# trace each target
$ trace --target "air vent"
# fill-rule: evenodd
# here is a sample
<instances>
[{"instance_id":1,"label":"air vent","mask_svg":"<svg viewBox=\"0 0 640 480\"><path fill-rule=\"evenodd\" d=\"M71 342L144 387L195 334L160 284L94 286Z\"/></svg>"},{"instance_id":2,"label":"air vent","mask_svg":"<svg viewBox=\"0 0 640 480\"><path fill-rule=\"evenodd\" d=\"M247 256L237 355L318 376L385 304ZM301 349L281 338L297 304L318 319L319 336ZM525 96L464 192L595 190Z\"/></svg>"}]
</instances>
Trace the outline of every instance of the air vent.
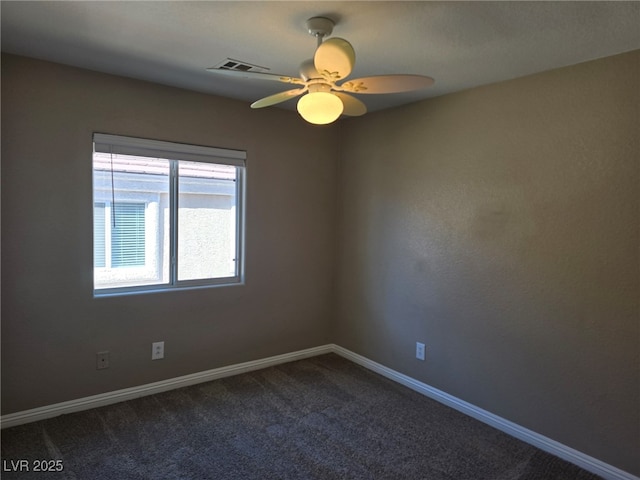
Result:
<instances>
[{"instance_id":1,"label":"air vent","mask_svg":"<svg viewBox=\"0 0 640 480\"><path fill-rule=\"evenodd\" d=\"M214 68L226 70L233 70L249 72L266 72L269 70L268 68L229 58L212 67Z\"/></svg>"}]
</instances>

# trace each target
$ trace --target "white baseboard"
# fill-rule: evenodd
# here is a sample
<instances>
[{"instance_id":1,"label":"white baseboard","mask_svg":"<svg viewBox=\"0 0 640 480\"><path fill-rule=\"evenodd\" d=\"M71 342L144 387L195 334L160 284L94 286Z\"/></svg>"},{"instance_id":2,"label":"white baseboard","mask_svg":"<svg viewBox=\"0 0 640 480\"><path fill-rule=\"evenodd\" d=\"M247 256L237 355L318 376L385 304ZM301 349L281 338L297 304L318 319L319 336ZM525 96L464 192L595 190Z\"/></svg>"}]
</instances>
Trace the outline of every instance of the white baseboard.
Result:
<instances>
[{"instance_id":1,"label":"white baseboard","mask_svg":"<svg viewBox=\"0 0 640 480\"><path fill-rule=\"evenodd\" d=\"M349 360L441 403L461 412L540 449L570 462L607 480L640 480L635 476L498 416L421 382L335 344L329 344L290 353L223 367L143 385L55 404L6 415L0 417L0 428L6 428L54 417L59 415L77 412L179 388L265 368L276 365L333 352Z\"/></svg>"},{"instance_id":2,"label":"white baseboard","mask_svg":"<svg viewBox=\"0 0 640 480\"><path fill-rule=\"evenodd\" d=\"M105 393L27 410L6 415L0 416L0 428L5 428L33 422L65 414L91 409L162 392L235 375L293 361L329 353L335 350L332 345L326 345L256 360L232 365L138 386Z\"/></svg>"},{"instance_id":3,"label":"white baseboard","mask_svg":"<svg viewBox=\"0 0 640 480\"><path fill-rule=\"evenodd\" d=\"M439 402L538 448L602 477L607 480L640 480L640 478L596 459L585 454L482 409L419 381L384 366L337 345L332 345L333 352L351 361Z\"/></svg>"}]
</instances>

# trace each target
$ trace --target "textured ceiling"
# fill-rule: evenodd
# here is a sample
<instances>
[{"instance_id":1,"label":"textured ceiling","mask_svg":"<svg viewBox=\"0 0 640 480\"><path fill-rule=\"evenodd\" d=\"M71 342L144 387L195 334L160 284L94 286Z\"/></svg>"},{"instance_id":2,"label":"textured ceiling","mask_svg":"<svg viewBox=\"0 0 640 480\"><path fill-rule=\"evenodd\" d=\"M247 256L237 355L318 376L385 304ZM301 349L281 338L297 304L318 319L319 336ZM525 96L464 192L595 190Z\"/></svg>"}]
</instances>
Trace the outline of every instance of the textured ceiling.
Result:
<instances>
[{"instance_id":1,"label":"textured ceiling","mask_svg":"<svg viewBox=\"0 0 640 480\"><path fill-rule=\"evenodd\" d=\"M352 78L380 74L406 73L429 75L436 79L435 87L408 94L370 95L361 98L372 111L640 48L640 2L411 2L389 1L361 2L212 1L130 2L41 2L1 1L2 51L239 99L249 102L291 87L283 84L219 77L205 71L228 57L267 67L271 73L297 76L299 62L313 56L317 41L306 33L305 19L319 15L332 17L337 23L332 36L344 37L354 45L357 58ZM281 106L292 109L296 102L289 101Z\"/></svg>"}]
</instances>

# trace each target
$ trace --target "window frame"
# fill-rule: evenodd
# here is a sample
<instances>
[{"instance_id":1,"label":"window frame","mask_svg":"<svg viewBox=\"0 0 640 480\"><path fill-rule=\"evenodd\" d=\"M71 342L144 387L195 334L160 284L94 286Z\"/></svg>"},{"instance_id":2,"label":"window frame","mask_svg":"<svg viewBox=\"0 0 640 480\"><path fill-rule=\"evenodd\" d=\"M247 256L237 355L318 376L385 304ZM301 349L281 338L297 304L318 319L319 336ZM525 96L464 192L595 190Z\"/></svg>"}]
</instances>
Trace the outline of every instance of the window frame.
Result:
<instances>
[{"instance_id":1,"label":"window frame","mask_svg":"<svg viewBox=\"0 0 640 480\"><path fill-rule=\"evenodd\" d=\"M246 151L187 144L99 133L93 133L93 152L118 154L167 159L170 163L169 186L169 235L170 239L169 262L170 262L168 283L146 284L132 286L96 288L95 279L95 238L92 234L92 273L94 297L100 297L223 286L244 285L245 225L246 197ZM178 173L180 161L187 161L232 166L236 168L235 191L235 274L231 276L185 280L178 280ZM96 203L95 188L92 184L92 205ZM91 228L94 233L95 218Z\"/></svg>"}]
</instances>

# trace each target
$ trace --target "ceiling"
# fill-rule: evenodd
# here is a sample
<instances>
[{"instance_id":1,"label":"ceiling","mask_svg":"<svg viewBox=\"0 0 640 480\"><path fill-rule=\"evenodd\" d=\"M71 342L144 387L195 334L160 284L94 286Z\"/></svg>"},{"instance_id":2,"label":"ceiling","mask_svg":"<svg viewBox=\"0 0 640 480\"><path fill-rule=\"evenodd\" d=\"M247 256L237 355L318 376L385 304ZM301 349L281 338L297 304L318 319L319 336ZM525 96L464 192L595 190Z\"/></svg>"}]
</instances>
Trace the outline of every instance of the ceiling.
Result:
<instances>
[{"instance_id":1,"label":"ceiling","mask_svg":"<svg viewBox=\"0 0 640 480\"><path fill-rule=\"evenodd\" d=\"M317 41L306 32L305 20L313 16L327 16L337 22L332 36L345 37L356 49L356 65L350 78L382 74L406 73L427 75L436 79L436 85L418 92L360 97L372 111L586 61L640 48L640 2L506 2L296 1L182 1L142 2L94 1L30 2L2 0L1 5L1 45L3 51L251 102L291 87L280 83L228 78L209 73L205 70L230 58L269 68L270 73L298 76L298 63L313 56ZM280 106L293 109L296 101L288 101Z\"/></svg>"}]
</instances>

